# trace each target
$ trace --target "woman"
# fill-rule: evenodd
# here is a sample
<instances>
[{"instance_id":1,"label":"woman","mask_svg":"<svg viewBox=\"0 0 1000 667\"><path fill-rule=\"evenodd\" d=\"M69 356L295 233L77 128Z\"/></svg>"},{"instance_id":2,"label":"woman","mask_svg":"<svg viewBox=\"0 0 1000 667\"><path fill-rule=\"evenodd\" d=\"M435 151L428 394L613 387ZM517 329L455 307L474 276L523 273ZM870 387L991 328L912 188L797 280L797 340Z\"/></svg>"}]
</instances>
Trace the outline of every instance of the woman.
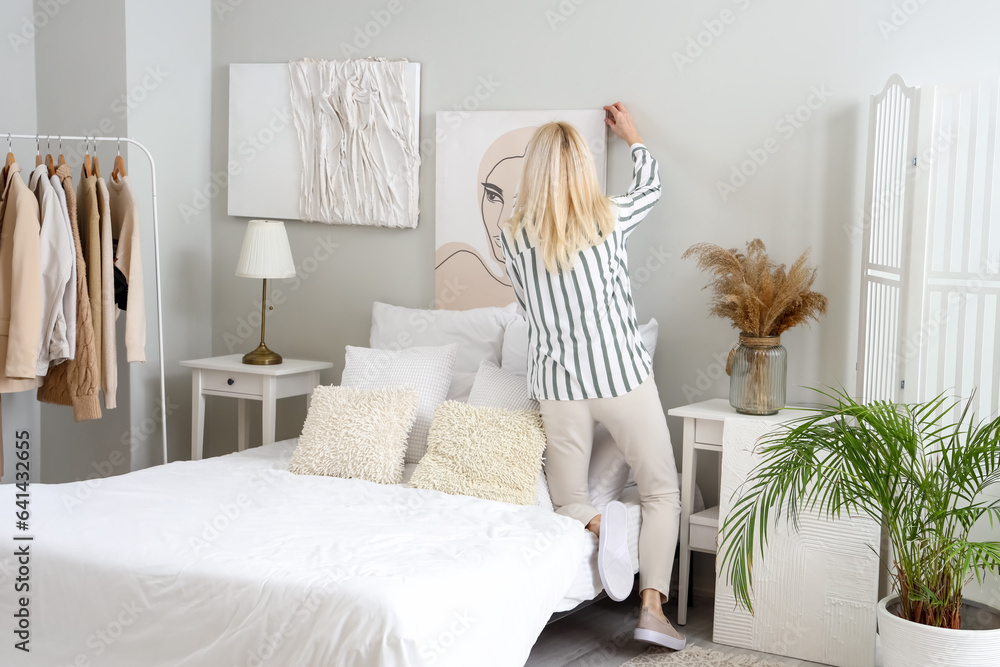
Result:
<instances>
[{"instance_id":1,"label":"woman","mask_svg":"<svg viewBox=\"0 0 1000 667\"><path fill-rule=\"evenodd\" d=\"M680 510L677 476L668 429L652 374L652 361L640 338L627 269L626 240L661 195L657 165L645 147L624 104L605 106L611 131L630 145L635 172L629 194L610 199L600 194L592 156L581 134L568 123L551 123L539 128L528 145L515 208L501 238L508 275L529 324L528 380L530 393L539 400L547 439L546 469L552 500L558 512L578 520L599 537L599 573L608 596L617 601L627 597L632 588L632 570L628 552L625 507L618 501L608 504L603 516L589 504L588 471L595 420L605 424L634 472L641 502L642 525L638 541L642 607L635 638L678 650L685 648L686 639L669 624L661 608L667 599Z\"/></svg>"}]
</instances>

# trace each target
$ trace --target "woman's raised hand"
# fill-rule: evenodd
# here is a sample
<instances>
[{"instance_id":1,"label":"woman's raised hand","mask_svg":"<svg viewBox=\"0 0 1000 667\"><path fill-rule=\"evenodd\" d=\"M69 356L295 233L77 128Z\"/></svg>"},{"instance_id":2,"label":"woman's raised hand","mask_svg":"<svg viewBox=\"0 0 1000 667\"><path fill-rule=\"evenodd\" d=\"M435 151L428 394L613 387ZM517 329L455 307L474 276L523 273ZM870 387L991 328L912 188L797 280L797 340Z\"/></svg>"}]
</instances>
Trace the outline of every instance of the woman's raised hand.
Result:
<instances>
[{"instance_id":1,"label":"woman's raised hand","mask_svg":"<svg viewBox=\"0 0 1000 667\"><path fill-rule=\"evenodd\" d=\"M637 130L633 120L626 106L622 102L617 102L611 105L603 107L607 114L605 121L615 135L623 140L630 145L637 143L642 143L642 139Z\"/></svg>"}]
</instances>

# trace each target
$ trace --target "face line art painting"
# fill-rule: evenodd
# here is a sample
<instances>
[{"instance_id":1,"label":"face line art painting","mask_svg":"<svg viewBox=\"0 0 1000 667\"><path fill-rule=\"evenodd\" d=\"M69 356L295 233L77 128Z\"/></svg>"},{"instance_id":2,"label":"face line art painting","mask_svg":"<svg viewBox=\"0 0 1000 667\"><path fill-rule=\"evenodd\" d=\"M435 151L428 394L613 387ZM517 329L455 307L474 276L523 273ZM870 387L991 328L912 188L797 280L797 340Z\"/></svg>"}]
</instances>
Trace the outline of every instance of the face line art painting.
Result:
<instances>
[{"instance_id":1,"label":"face line art painting","mask_svg":"<svg viewBox=\"0 0 1000 667\"><path fill-rule=\"evenodd\" d=\"M437 116L436 203L435 307L459 310L481 307L509 305L516 300L505 271L500 234L514 208L527 144L539 125L558 120L572 123L583 133L594 155L600 186L605 188L606 134L603 109L577 111L489 111L464 113L439 112Z\"/></svg>"}]
</instances>

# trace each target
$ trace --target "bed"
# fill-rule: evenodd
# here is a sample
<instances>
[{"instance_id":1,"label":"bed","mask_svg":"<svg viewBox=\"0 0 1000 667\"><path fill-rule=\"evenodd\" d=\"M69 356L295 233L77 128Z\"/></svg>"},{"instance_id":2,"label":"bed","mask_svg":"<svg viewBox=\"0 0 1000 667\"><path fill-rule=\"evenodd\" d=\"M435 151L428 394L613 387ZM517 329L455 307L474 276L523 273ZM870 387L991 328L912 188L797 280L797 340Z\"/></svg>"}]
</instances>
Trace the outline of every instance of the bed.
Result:
<instances>
[{"instance_id":1,"label":"bed","mask_svg":"<svg viewBox=\"0 0 1000 667\"><path fill-rule=\"evenodd\" d=\"M0 650L0 664L47 667L67 665L121 666L338 665L523 665L537 636L554 613L571 609L601 592L595 564L596 540L575 521L535 506L518 506L393 485L289 474L287 469L295 441L284 442L198 462L178 462L99 481L30 487L33 521L30 570L31 653L16 651L8 639ZM14 564L9 555L3 563L0 617L14 618ZM0 506L13 507L15 487L0 487ZM638 503L629 501L636 529Z\"/></svg>"},{"instance_id":2,"label":"bed","mask_svg":"<svg viewBox=\"0 0 1000 667\"><path fill-rule=\"evenodd\" d=\"M110 478L56 485L31 485L31 532L16 534L13 517L1 527L7 547L0 556L0 614L9 624L28 623L31 652L18 651L10 635L0 646L0 665L23 667L233 667L507 666L522 666L545 624L603 593L596 565L597 538L575 521L552 512L543 475L538 475L538 505L517 505L407 486L418 457L407 464L402 484L393 484L289 472L296 440L199 461L182 461ZM453 367L419 373L421 402L434 382L439 400L474 401L487 367L517 375L525 374L526 323L510 309L429 312L375 303L369 352L378 352L378 373L394 369L381 352L411 346L453 345L459 350ZM622 456L607 435L595 438L590 481L592 503L598 508L620 495L628 509L633 570L638 570L639 501ZM0 507L15 508L16 487L0 486ZM13 556L13 545L29 545L28 575ZM653 347L657 328L654 321L644 326ZM28 622L14 617L24 605L30 613ZM29 591L14 590L28 576ZM403 368L402 378L414 376L414 368ZM525 383L506 377L524 393ZM352 375L348 359L342 383ZM14 541L30 533L33 542Z\"/></svg>"}]
</instances>

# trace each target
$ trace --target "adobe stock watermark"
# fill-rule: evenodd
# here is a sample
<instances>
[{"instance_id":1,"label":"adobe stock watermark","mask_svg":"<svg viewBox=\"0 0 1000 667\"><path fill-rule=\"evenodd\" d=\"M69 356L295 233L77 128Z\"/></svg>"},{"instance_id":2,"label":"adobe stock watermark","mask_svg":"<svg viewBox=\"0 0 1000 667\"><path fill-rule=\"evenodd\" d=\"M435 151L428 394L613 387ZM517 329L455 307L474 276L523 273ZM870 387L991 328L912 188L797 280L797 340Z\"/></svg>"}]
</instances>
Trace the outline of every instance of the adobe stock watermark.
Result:
<instances>
[{"instance_id":1,"label":"adobe stock watermark","mask_svg":"<svg viewBox=\"0 0 1000 667\"><path fill-rule=\"evenodd\" d=\"M778 118L773 125L775 134L766 138L759 146L749 148L745 151L747 158L730 166L730 174L727 180L717 180L715 186L722 201L725 202L754 176L782 146L782 141L788 141L826 104L833 95L824 84L816 86L812 86L804 102L791 111Z\"/></svg>"},{"instance_id":2,"label":"adobe stock watermark","mask_svg":"<svg viewBox=\"0 0 1000 667\"><path fill-rule=\"evenodd\" d=\"M545 17L552 31L555 31L561 24L566 22L577 10L577 8L585 4L588 0L561 0L555 9L550 9L545 11Z\"/></svg>"},{"instance_id":3,"label":"adobe stock watermark","mask_svg":"<svg viewBox=\"0 0 1000 667\"><path fill-rule=\"evenodd\" d=\"M630 267L629 274L630 278L630 282L634 290L638 291L652 280L653 275L661 270L674 255L666 250L662 244L655 248L651 248L645 260L636 267Z\"/></svg>"},{"instance_id":4,"label":"adobe stock watermark","mask_svg":"<svg viewBox=\"0 0 1000 667\"><path fill-rule=\"evenodd\" d=\"M14 53L19 53L22 48L31 45L39 30L44 29L59 13L63 7L69 4L73 0L35 0L33 4L34 11L31 15L22 17L19 32L8 32L8 40Z\"/></svg>"},{"instance_id":5,"label":"adobe stock watermark","mask_svg":"<svg viewBox=\"0 0 1000 667\"><path fill-rule=\"evenodd\" d=\"M712 355L713 361L706 367L698 369L693 384L686 384L681 387L686 400L690 402L702 397L721 380L727 377L726 368L729 352L721 353L717 352Z\"/></svg>"},{"instance_id":6,"label":"adobe stock watermark","mask_svg":"<svg viewBox=\"0 0 1000 667\"><path fill-rule=\"evenodd\" d=\"M153 416L144 418L141 422L122 434L120 441L121 448L112 450L107 457L99 461L91 461L92 471L85 479L73 484L62 485L65 489L61 495L63 506L68 510L72 511L81 505L92 496L94 491L102 486L107 478L125 470L129 462L124 452L134 453L139 445L147 441L154 434L165 419L175 413L181 406L172 402L168 395L165 412L161 403L154 410Z\"/></svg>"},{"instance_id":7,"label":"adobe stock watermark","mask_svg":"<svg viewBox=\"0 0 1000 667\"><path fill-rule=\"evenodd\" d=\"M400 0L389 0L383 8L370 11L371 20L354 27L352 42L342 41L339 45L343 58L355 58L361 55L361 50L366 48L381 36L382 32L391 24L396 17L404 11L406 5ZM408 4L414 0L406 0Z\"/></svg>"},{"instance_id":8,"label":"adobe stock watermark","mask_svg":"<svg viewBox=\"0 0 1000 667\"><path fill-rule=\"evenodd\" d=\"M890 14L885 18L877 20L877 26L884 40L887 41L896 33L904 27L930 0L904 0L901 2L892 4Z\"/></svg>"},{"instance_id":9,"label":"adobe stock watermark","mask_svg":"<svg viewBox=\"0 0 1000 667\"><path fill-rule=\"evenodd\" d=\"M495 79L493 74L478 76L477 84L471 93L463 98L460 102L455 103L450 111L442 112L441 116L444 126L440 124L436 126L434 136L426 138L420 142L419 150L422 162L434 153L438 145L448 140L450 133L458 129L469 116L469 113L478 110L485 101L489 99L498 88L504 85Z\"/></svg>"},{"instance_id":10,"label":"adobe stock watermark","mask_svg":"<svg viewBox=\"0 0 1000 667\"><path fill-rule=\"evenodd\" d=\"M941 128L937 134L916 158L916 166L906 165L899 171L899 177L890 182L888 187L881 187L869 210L856 210L854 221L843 225L842 229L851 242L856 242L861 239L876 218L880 220L897 204L897 198L904 194L907 183L911 183L929 169L939 157L949 152L957 141L958 135Z\"/></svg>"},{"instance_id":11,"label":"adobe stock watermark","mask_svg":"<svg viewBox=\"0 0 1000 667\"><path fill-rule=\"evenodd\" d=\"M85 644L88 651L78 653L69 665L92 665L91 658L98 658L105 654L135 622L143 612L147 611L149 607L133 599L130 603L122 602L119 610L110 620L87 637Z\"/></svg>"},{"instance_id":12,"label":"adobe stock watermark","mask_svg":"<svg viewBox=\"0 0 1000 667\"><path fill-rule=\"evenodd\" d=\"M685 47L681 50L674 50L672 57L678 73L683 74L685 69L693 65L708 49L712 47L728 28L737 22L740 13L751 7L751 0L731 0L731 4L735 5L739 13L728 7L722 9L717 16L703 21L702 25L703 29L688 37Z\"/></svg>"},{"instance_id":13,"label":"adobe stock watermark","mask_svg":"<svg viewBox=\"0 0 1000 667\"><path fill-rule=\"evenodd\" d=\"M420 647L420 654L429 666L435 664L473 627L476 620L468 610L454 612L447 627L441 631L436 638L429 640Z\"/></svg>"},{"instance_id":14,"label":"adobe stock watermark","mask_svg":"<svg viewBox=\"0 0 1000 667\"><path fill-rule=\"evenodd\" d=\"M186 225L208 209L214 199L228 190L229 183L232 176L239 176L247 165L255 160L275 141L276 137L292 126L292 113L289 107L283 108L274 108L268 121L254 133L248 135L236 146L236 152L240 159L230 158L227 164L227 169L213 173L208 182L192 191L193 195L190 203L181 203L177 209Z\"/></svg>"},{"instance_id":15,"label":"adobe stock watermark","mask_svg":"<svg viewBox=\"0 0 1000 667\"><path fill-rule=\"evenodd\" d=\"M279 287L272 287L269 291L269 297L264 305L259 299L253 300L251 312L237 318L235 332L227 331L223 333L223 341L232 354L238 347L255 336L261 324L261 312L263 304L270 312L287 301L285 292ZM318 238L312 252L296 262L296 275L283 282L290 283L289 292L295 292L319 270L320 266L330 259L341 244L333 240L332 234L328 233L324 237Z\"/></svg>"}]
</instances>

